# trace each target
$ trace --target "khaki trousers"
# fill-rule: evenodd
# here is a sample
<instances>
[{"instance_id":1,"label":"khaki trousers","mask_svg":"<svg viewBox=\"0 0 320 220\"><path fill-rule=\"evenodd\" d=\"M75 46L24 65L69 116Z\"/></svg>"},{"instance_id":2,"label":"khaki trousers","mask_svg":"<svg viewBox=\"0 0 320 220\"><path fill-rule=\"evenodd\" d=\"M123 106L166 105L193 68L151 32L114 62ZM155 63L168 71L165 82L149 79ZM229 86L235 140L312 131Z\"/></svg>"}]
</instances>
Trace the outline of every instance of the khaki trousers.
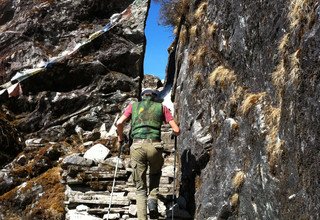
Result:
<instances>
[{"instance_id":1,"label":"khaki trousers","mask_svg":"<svg viewBox=\"0 0 320 220\"><path fill-rule=\"evenodd\" d=\"M157 199L157 196L159 192L159 186L161 174L161 170L163 165L164 160L162 155L163 151L163 147L161 142L148 142L146 139L146 142L137 143L133 143L130 149L131 161L131 165L133 169L133 180L136 186L137 215L139 220L147 220L147 198L148 191L149 193L149 198ZM149 191L147 187L146 174L149 165Z\"/></svg>"}]
</instances>

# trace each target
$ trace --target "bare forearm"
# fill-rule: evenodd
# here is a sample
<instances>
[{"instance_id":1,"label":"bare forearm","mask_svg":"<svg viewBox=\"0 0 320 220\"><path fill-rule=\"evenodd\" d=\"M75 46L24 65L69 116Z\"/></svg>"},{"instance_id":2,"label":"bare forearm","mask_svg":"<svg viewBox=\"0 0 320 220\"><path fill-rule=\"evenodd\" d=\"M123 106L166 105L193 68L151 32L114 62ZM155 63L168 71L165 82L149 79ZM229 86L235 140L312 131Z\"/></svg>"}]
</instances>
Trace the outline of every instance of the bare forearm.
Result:
<instances>
[{"instance_id":1,"label":"bare forearm","mask_svg":"<svg viewBox=\"0 0 320 220\"><path fill-rule=\"evenodd\" d=\"M172 129L174 134L177 136L180 134L180 128L179 127L174 120L170 120L172 121L169 121L169 125L170 125Z\"/></svg>"},{"instance_id":2,"label":"bare forearm","mask_svg":"<svg viewBox=\"0 0 320 220\"><path fill-rule=\"evenodd\" d=\"M117 132L118 140L119 142L123 140L123 134L124 124L127 119L127 117L123 115L122 115L117 122Z\"/></svg>"}]
</instances>

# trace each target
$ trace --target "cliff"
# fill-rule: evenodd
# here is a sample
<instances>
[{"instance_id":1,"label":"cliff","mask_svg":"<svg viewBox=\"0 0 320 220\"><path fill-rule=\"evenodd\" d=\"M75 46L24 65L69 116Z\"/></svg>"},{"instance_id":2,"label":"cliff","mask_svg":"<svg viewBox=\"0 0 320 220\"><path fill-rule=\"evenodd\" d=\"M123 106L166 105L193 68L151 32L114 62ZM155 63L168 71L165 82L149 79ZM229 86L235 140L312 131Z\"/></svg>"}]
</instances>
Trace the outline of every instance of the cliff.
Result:
<instances>
[{"instance_id":1,"label":"cliff","mask_svg":"<svg viewBox=\"0 0 320 220\"><path fill-rule=\"evenodd\" d=\"M175 65L175 95L176 109L182 132L178 140L179 151L181 156L181 182L180 195L184 196L195 219L319 219L319 213L319 136L320 132L319 121L319 51L320 45L319 38L320 28L319 1L258 1L234 0L223 1L209 0L207 1L180 1L186 9L182 15L180 24L177 30L177 48L171 60Z\"/></svg>"},{"instance_id":2,"label":"cliff","mask_svg":"<svg viewBox=\"0 0 320 220\"><path fill-rule=\"evenodd\" d=\"M93 146L99 143L110 149L109 157L117 152L115 135L108 133L116 117L129 102L138 98L143 77L143 64L146 41L144 34L145 23L150 2L146 0L123 0L101 1L97 0L65 1L16 1L6 0L0 2L0 126L1 161L0 182L0 219L64 219L67 210L64 203L66 199L62 163L64 158L71 155L82 155ZM98 164L92 161L91 166Z\"/></svg>"}]
</instances>

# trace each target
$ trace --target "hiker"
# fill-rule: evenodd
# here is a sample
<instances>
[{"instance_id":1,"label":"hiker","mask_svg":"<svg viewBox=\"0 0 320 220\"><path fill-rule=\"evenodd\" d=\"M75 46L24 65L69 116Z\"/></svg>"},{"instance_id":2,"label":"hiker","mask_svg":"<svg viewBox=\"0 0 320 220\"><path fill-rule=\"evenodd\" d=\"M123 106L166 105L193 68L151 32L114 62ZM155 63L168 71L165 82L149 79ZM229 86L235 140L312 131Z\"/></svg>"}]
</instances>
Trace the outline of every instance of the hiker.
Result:
<instances>
[{"instance_id":1,"label":"hiker","mask_svg":"<svg viewBox=\"0 0 320 220\"><path fill-rule=\"evenodd\" d=\"M158 90L146 89L141 93L141 101L129 104L122 115L117 122L118 140L121 148L123 140L123 130L125 122L131 119L131 136L133 140L133 143L130 148L131 161L131 165L133 169L133 181L135 182L136 188L137 216L139 220L147 220L147 204L148 206L150 218L157 218L159 213L158 214L157 196L159 193L159 186L162 168L164 160L162 155L163 151L163 147L161 141L161 126L163 122L168 123L172 128L174 135L179 135L180 129L174 120L170 111L167 107L155 101L158 94ZM147 195L146 172L149 165L149 197Z\"/></svg>"}]
</instances>

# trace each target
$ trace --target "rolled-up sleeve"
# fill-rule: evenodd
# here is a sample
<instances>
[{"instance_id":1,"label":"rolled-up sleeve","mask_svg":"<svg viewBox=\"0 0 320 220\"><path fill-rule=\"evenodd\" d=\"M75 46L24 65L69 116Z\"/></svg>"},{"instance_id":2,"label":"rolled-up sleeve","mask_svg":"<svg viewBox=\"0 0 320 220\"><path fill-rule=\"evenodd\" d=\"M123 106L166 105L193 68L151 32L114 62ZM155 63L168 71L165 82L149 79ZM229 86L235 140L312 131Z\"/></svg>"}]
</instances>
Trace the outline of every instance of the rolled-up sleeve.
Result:
<instances>
[{"instance_id":1,"label":"rolled-up sleeve","mask_svg":"<svg viewBox=\"0 0 320 220\"><path fill-rule=\"evenodd\" d=\"M163 109L164 119L165 123L169 123L169 121L173 120L173 117L170 111L170 109L163 105Z\"/></svg>"},{"instance_id":2,"label":"rolled-up sleeve","mask_svg":"<svg viewBox=\"0 0 320 220\"><path fill-rule=\"evenodd\" d=\"M123 115L124 115L128 118L131 118L132 112L132 104L129 104L125 109Z\"/></svg>"}]
</instances>

